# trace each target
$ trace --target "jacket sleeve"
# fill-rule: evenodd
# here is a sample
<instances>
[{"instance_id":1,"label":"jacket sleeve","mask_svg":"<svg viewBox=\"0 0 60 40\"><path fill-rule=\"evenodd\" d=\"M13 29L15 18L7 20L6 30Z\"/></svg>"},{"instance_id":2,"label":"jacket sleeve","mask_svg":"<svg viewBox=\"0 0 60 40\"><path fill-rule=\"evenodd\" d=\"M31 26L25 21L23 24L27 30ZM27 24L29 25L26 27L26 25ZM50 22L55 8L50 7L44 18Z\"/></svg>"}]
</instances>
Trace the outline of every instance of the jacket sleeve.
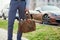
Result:
<instances>
[{"instance_id":1,"label":"jacket sleeve","mask_svg":"<svg viewBox=\"0 0 60 40\"><path fill-rule=\"evenodd\" d=\"M26 8L29 8L30 2L30 0L25 0L26 2Z\"/></svg>"}]
</instances>

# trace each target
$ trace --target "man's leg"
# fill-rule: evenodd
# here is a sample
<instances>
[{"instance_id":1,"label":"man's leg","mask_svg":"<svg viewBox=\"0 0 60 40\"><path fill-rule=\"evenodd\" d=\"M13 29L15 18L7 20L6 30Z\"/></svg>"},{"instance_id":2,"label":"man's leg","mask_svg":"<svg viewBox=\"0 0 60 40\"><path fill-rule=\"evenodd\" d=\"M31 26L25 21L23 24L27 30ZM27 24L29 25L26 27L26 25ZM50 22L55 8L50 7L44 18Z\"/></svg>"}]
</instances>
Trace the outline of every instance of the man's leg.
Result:
<instances>
[{"instance_id":1,"label":"man's leg","mask_svg":"<svg viewBox=\"0 0 60 40\"><path fill-rule=\"evenodd\" d=\"M13 35L13 27L14 21L16 14L17 8L17 4L15 2L11 2L10 4L10 8L9 12L8 16L9 14L8 19L8 40L12 40L12 35L13 37L12 33Z\"/></svg>"},{"instance_id":2,"label":"man's leg","mask_svg":"<svg viewBox=\"0 0 60 40\"><path fill-rule=\"evenodd\" d=\"M19 14L19 21L21 19L25 19L26 18L25 15L25 2L21 2L20 1L18 10ZM22 34L23 33L18 31L17 34L17 40L21 40Z\"/></svg>"},{"instance_id":3,"label":"man's leg","mask_svg":"<svg viewBox=\"0 0 60 40\"><path fill-rule=\"evenodd\" d=\"M19 14L20 20L21 18L24 19L26 18L25 12L26 4L24 1L22 1L19 6L19 10L18 8L19 12Z\"/></svg>"}]
</instances>

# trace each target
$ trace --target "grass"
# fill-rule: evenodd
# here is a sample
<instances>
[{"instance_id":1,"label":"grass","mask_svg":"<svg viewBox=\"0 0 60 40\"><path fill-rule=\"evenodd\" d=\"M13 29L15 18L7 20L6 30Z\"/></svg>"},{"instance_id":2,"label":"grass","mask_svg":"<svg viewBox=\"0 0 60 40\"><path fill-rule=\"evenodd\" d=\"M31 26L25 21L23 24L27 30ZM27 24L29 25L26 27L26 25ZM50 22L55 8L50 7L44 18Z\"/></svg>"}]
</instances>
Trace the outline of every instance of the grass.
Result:
<instances>
[{"instance_id":1,"label":"grass","mask_svg":"<svg viewBox=\"0 0 60 40\"><path fill-rule=\"evenodd\" d=\"M52 27L41 25L40 26L35 29L37 29L39 30L33 31L35 32L28 33L26 37L27 37L29 38L27 39L34 40L60 40L60 28ZM38 29L39 27L40 29ZM28 35L29 35L30 36L28 36Z\"/></svg>"},{"instance_id":2,"label":"grass","mask_svg":"<svg viewBox=\"0 0 60 40\"><path fill-rule=\"evenodd\" d=\"M8 29L7 28L7 24L8 26L7 20L1 20L0 18L0 28Z\"/></svg>"},{"instance_id":3,"label":"grass","mask_svg":"<svg viewBox=\"0 0 60 40\"><path fill-rule=\"evenodd\" d=\"M0 19L0 28L6 29L7 31L8 27L8 22L9 21ZM15 21L14 24L14 32L16 33L18 26L18 21Z\"/></svg>"},{"instance_id":4,"label":"grass","mask_svg":"<svg viewBox=\"0 0 60 40\"><path fill-rule=\"evenodd\" d=\"M27 33L23 33L23 36L29 39L30 40L60 40L60 26L54 26L48 25L36 24L36 31L31 32ZM0 28L7 29L7 24L8 26L7 20L0 20ZM19 22L15 21L14 26L14 32L17 33L17 29L18 23Z\"/></svg>"}]
</instances>

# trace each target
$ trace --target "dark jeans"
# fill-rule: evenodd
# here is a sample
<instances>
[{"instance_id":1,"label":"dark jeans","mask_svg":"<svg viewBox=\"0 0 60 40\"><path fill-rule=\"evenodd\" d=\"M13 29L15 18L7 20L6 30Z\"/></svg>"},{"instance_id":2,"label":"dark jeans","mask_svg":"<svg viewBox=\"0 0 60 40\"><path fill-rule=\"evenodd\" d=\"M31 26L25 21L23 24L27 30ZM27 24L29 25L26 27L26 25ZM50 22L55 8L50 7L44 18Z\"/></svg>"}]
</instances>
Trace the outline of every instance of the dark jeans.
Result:
<instances>
[{"instance_id":1,"label":"dark jeans","mask_svg":"<svg viewBox=\"0 0 60 40\"><path fill-rule=\"evenodd\" d=\"M18 1L13 1L11 0L11 3L10 3L10 10L9 10L9 14L8 14L9 16L8 16L8 40L12 40L12 37L13 37L13 25L14 25L14 20L15 20L16 12L17 12L17 9L19 11L19 17L20 19L22 18L22 19L25 19L25 6L26 6L26 3L24 1L18 2ZM17 31L17 40L21 40L21 37L22 37L22 32L19 32ZM19 10L18 9L19 9Z\"/></svg>"}]
</instances>

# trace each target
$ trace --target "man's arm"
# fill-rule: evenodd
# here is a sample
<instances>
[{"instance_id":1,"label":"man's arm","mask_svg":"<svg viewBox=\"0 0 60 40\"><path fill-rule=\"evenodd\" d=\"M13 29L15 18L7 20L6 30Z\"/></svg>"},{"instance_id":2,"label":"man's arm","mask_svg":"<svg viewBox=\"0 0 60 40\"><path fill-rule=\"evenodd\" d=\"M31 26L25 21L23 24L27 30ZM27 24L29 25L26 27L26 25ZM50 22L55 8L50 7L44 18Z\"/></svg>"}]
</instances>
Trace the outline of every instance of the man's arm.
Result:
<instances>
[{"instance_id":1,"label":"man's arm","mask_svg":"<svg viewBox=\"0 0 60 40\"><path fill-rule=\"evenodd\" d=\"M30 1L31 0L25 0L26 2L26 9L29 9Z\"/></svg>"}]
</instances>

